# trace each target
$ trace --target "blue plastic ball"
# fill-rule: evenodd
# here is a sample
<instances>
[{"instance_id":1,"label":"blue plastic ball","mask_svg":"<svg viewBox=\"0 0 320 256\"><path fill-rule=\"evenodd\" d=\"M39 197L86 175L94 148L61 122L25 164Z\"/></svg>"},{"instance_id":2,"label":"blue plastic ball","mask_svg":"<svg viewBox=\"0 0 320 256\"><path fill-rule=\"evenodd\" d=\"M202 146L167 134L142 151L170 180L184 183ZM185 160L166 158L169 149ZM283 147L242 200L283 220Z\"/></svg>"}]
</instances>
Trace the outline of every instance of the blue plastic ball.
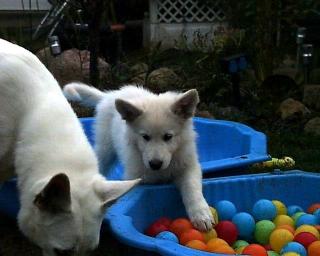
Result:
<instances>
[{"instance_id":1,"label":"blue plastic ball","mask_svg":"<svg viewBox=\"0 0 320 256\"><path fill-rule=\"evenodd\" d=\"M253 207L252 214L256 221L265 220L272 220L276 217L277 213L277 210L275 206L272 202L272 201L265 199L261 199L256 202Z\"/></svg>"},{"instance_id":2,"label":"blue plastic ball","mask_svg":"<svg viewBox=\"0 0 320 256\"><path fill-rule=\"evenodd\" d=\"M227 200L221 200L223 201L219 201L215 204L215 208L217 211L219 219L219 221L228 220L232 220L233 216L236 214L237 210L234 204L231 202Z\"/></svg>"},{"instance_id":3,"label":"blue plastic ball","mask_svg":"<svg viewBox=\"0 0 320 256\"><path fill-rule=\"evenodd\" d=\"M317 210L313 212L313 215L316 217L317 223L318 226L320 223L320 209L317 209Z\"/></svg>"},{"instance_id":4,"label":"blue plastic ball","mask_svg":"<svg viewBox=\"0 0 320 256\"><path fill-rule=\"evenodd\" d=\"M311 214L304 214L302 215L297 219L295 224L296 226L297 227L298 227L305 224L308 225L317 225L317 219L315 215Z\"/></svg>"},{"instance_id":5,"label":"blue plastic ball","mask_svg":"<svg viewBox=\"0 0 320 256\"><path fill-rule=\"evenodd\" d=\"M291 205L287 207L287 213L289 216L293 216L295 213L299 212L303 212L303 210L300 206L296 205Z\"/></svg>"},{"instance_id":6,"label":"blue plastic ball","mask_svg":"<svg viewBox=\"0 0 320 256\"><path fill-rule=\"evenodd\" d=\"M161 239L172 241L176 243L179 243L179 240L175 234L171 232L167 231L163 231L156 235L156 238Z\"/></svg>"},{"instance_id":7,"label":"blue plastic ball","mask_svg":"<svg viewBox=\"0 0 320 256\"><path fill-rule=\"evenodd\" d=\"M290 242L284 246L280 251L281 255L287 252L294 252L300 255L301 256L307 256L307 252L304 246L301 244L297 242Z\"/></svg>"},{"instance_id":8,"label":"blue plastic ball","mask_svg":"<svg viewBox=\"0 0 320 256\"><path fill-rule=\"evenodd\" d=\"M250 239L252 236L255 229L255 221L253 217L248 213L244 212L240 212L240 213L235 214L232 219L232 221L237 227L239 233L239 237L243 238L244 239Z\"/></svg>"}]
</instances>

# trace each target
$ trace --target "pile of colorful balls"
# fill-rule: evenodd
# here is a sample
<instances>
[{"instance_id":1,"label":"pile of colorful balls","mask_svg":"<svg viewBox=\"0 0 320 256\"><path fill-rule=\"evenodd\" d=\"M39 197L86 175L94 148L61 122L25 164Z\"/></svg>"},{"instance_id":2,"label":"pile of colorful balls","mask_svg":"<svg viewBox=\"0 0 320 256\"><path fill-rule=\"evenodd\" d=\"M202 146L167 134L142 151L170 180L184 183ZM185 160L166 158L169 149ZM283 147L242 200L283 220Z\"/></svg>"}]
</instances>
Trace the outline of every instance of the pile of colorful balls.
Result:
<instances>
[{"instance_id":1,"label":"pile of colorful balls","mask_svg":"<svg viewBox=\"0 0 320 256\"><path fill-rule=\"evenodd\" d=\"M312 204L305 212L299 205L293 205L287 206L279 200L274 200L260 199L253 205L251 213L245 212L237 212L235 205L231 202L226 200L218 201L211 210L217 224L213 229L205 233L195 229L187 218L179 218L172 220L166 217L161 217L154 222L146 229L145 234L160 239L169 240L191 248L208 252L234 255L241 254L256 256L320 256L320 203Z\"/></svg>"}]
</instances>

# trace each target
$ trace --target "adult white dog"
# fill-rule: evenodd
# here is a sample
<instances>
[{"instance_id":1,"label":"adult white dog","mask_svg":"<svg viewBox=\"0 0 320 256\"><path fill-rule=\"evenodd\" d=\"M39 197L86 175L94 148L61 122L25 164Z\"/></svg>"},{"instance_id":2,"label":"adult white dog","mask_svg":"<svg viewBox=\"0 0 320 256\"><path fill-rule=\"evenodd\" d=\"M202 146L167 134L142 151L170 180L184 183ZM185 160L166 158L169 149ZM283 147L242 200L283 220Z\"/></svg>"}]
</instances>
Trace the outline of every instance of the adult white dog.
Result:
<instances>
[{"instance_id":1,"label":"adult white dog","mask_svg":"<svg viewBox=\"0 0 320 256\"><path fill-rule=\"evenodd\" d=\"M109 170L116 154L125 167L125 179L130 179L142 177L144 183L155 183L173 181L180 191L188 215L195 227L201 230L210 230L214 221L209 207L202 193L202 175L197 154L192 119L199 100L197 90L190 90L184 93L167 92L158 95L140 87L126 86L118 90L102 92L92 87L79 83L70 83L64 87L64 94L70 100L77 101L88 106L96 107L96 120L95 135L96 151L99 161L101 171Z\"/></svg>"},{"instance_id":2,"label":"adult white dog","mask_svg":"<svg viewBox=\"0 0 320 256\"><path fill-rule=\"evenodd\" d=\"M118 197L134 186L140 180L128 181L107 181L98 173L98 162L77 118L62 92L57 82L47 69L33 54L19 46L0 39L0 171L4 172L13 167L17 175L21 207L18 216L19 227L23 233L43 250L43 255L85 255L98 245L100 229L106 207Z\"/></svg>"}]
</instances>

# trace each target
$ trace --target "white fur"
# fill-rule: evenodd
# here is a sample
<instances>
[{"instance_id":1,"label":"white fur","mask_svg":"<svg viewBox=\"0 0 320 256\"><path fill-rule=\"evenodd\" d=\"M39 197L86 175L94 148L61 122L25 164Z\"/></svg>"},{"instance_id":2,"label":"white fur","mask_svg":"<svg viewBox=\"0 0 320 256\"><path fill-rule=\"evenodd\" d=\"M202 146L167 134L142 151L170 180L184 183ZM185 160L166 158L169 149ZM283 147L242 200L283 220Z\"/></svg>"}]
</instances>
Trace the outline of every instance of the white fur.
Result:
<instances>
[{"instance_id":1,"label":"white fur","mask_svg":"<svg viewBox=\"0 0 320 256\"><path fill-rule=\"evenodd\" d=\"M0 39L0 172L5 172L9 168L14 167L17 176L21 208L18 215L18 221L21 231L30 239L43 249L43 255L55 255L54 248L64 250L73 248L76 255L84 255L98 245L100 228L106 206L135 185L139 180L123 182L111 182L105 180L98 172L98 163L94 153L90 146L78 120L64 96L57 82L41 62L30 52L16 45ZM50 192L58 187L57 194L45 193L45 187L50 187ZM59 206L54 212L46 205L52 203ZM64 174L65 179L56 178L60 173ZM54 186L48 181L54 181ZM71 186L68 191L68 182Z\"/></svg>"},{"instance_id":2,"label":"white fur","mask_svg":"<svg viewBox=\"0 0 320 256\"><path fill-rule=\"evenodd\" d=\"M79 83L73 83L65 86L64 91L67 98L75 101L75 97L69 97L71 92L77 96L78 101L88 106L96 105L95 149L99 160L100 170L103 172L110 169L115 156L117 156L123 164L125 169L125 179L130 179L142 177L144 183L155 183L173 181L180 191L188 215L194 225L201 230L208 230L212 228L213 218L209 207L202 194L202 176L196 150L195 138L196 134L193 129L192 116L198 102L198 96L195 90L191 90L185 94L172 92L156 95L145 89L133 86L127 86L117 90L105 92L103 98L97 89ZM176 103L183 98L182 106L190 111L188 118L184 118L178 113L174 113L173 109ZM153 159L162 160L162 166L157 170L152 170L150 163ZM130 110L128 115L138 115L132 120L126 120L126 113L123 113L126 108ZM173 138L169 141L164 141L164 134L171 134ZM128 103L129 107L124 106L118 101ZM152 138L148 141L144 140L145 135ZM88 102L89 98L94 100Z\"/></svg>"}]
</instances>

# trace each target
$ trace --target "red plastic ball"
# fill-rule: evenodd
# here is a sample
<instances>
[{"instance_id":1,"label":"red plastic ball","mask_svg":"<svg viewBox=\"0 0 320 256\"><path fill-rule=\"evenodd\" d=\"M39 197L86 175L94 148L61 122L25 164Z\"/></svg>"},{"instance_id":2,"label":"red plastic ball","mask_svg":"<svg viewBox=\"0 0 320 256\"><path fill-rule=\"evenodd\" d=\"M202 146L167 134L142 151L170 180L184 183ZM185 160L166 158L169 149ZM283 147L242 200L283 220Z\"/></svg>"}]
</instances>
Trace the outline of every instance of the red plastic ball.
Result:
<instances>
[{"instance_id":1,"label":"red plastic ball","mask_svg":"<svg viewBox=\"0 0 320 256\"><path fill-rule=\"evenodd\" d=\"M270 244L266 244L268 245L263 245L264 248L268 251L268 250L272 251L272 248Z\"/></svg>"},{"instance_id":2,"label":"red plastic ball","mask_svg":"<svg viewBox=\"0 0 320 256\"><path fill-rule=\"evenodd\" d=\"M320 203L314 203L316 204L312 204L307 210L308 213L313 214L313 212L317 210L318 209L320 209Z\"/></svg>"},{"instance_id":3,"label":"red plastic ball","mask_svg":"<svg viewBox=\"0 0 320 256\"><path fill-rule=\"evenodd\" d=\"M215 227L218 237L224 240L230 245L231 245L237 240L238 234L238 230L235 224L230 221L220 221Z\"/></svg>"},{"instance_id":4,"label":"red plastic ball","mask_svg":"<svg viewBox=\"0 0 320 256\"><path fill-rule=\"evenodd\" d=\"M301 244L307 249L312 242L313 244L313 242L318 240L312 233L306 232L300 232L302 233L298 233L294 238L294 241L299 243Z\"/></svg>"},{"instance_id":5,"label":"red plastic ball","mask_svg":"<svg viewBox=\"0 0 320 256\"><path fill-rule=\"evenodd\" d=\"M242 254L254 256L268 256L267 250L262 246L258 244L251 244L247 246L246 246L242 252Z\"/></svg>"},{"instance_id":6,"label":"red plastic ball","mask_svg":"<svg viewBox=\"0 0 320 256\"><path fill-rule=\"evenodd\" d=\"M146 230L145 233L149 236L155 237L155 236L161 232L166 231L170 230L169 229L168 227L161 223L154 222L154 223L149 226Z\"/></svg>"},{"instance_id":7,"label":"red plastic ball","mask_svg":"<svg viewBox=\"0 0 320 256\"><path fill-rule=\"evenodd\" d=\"M166 217L162 217L158 219L153 223L157 223L162 224L168 227L169 227L172 221L172 220Z\"/></svg>"}]
</instances>

